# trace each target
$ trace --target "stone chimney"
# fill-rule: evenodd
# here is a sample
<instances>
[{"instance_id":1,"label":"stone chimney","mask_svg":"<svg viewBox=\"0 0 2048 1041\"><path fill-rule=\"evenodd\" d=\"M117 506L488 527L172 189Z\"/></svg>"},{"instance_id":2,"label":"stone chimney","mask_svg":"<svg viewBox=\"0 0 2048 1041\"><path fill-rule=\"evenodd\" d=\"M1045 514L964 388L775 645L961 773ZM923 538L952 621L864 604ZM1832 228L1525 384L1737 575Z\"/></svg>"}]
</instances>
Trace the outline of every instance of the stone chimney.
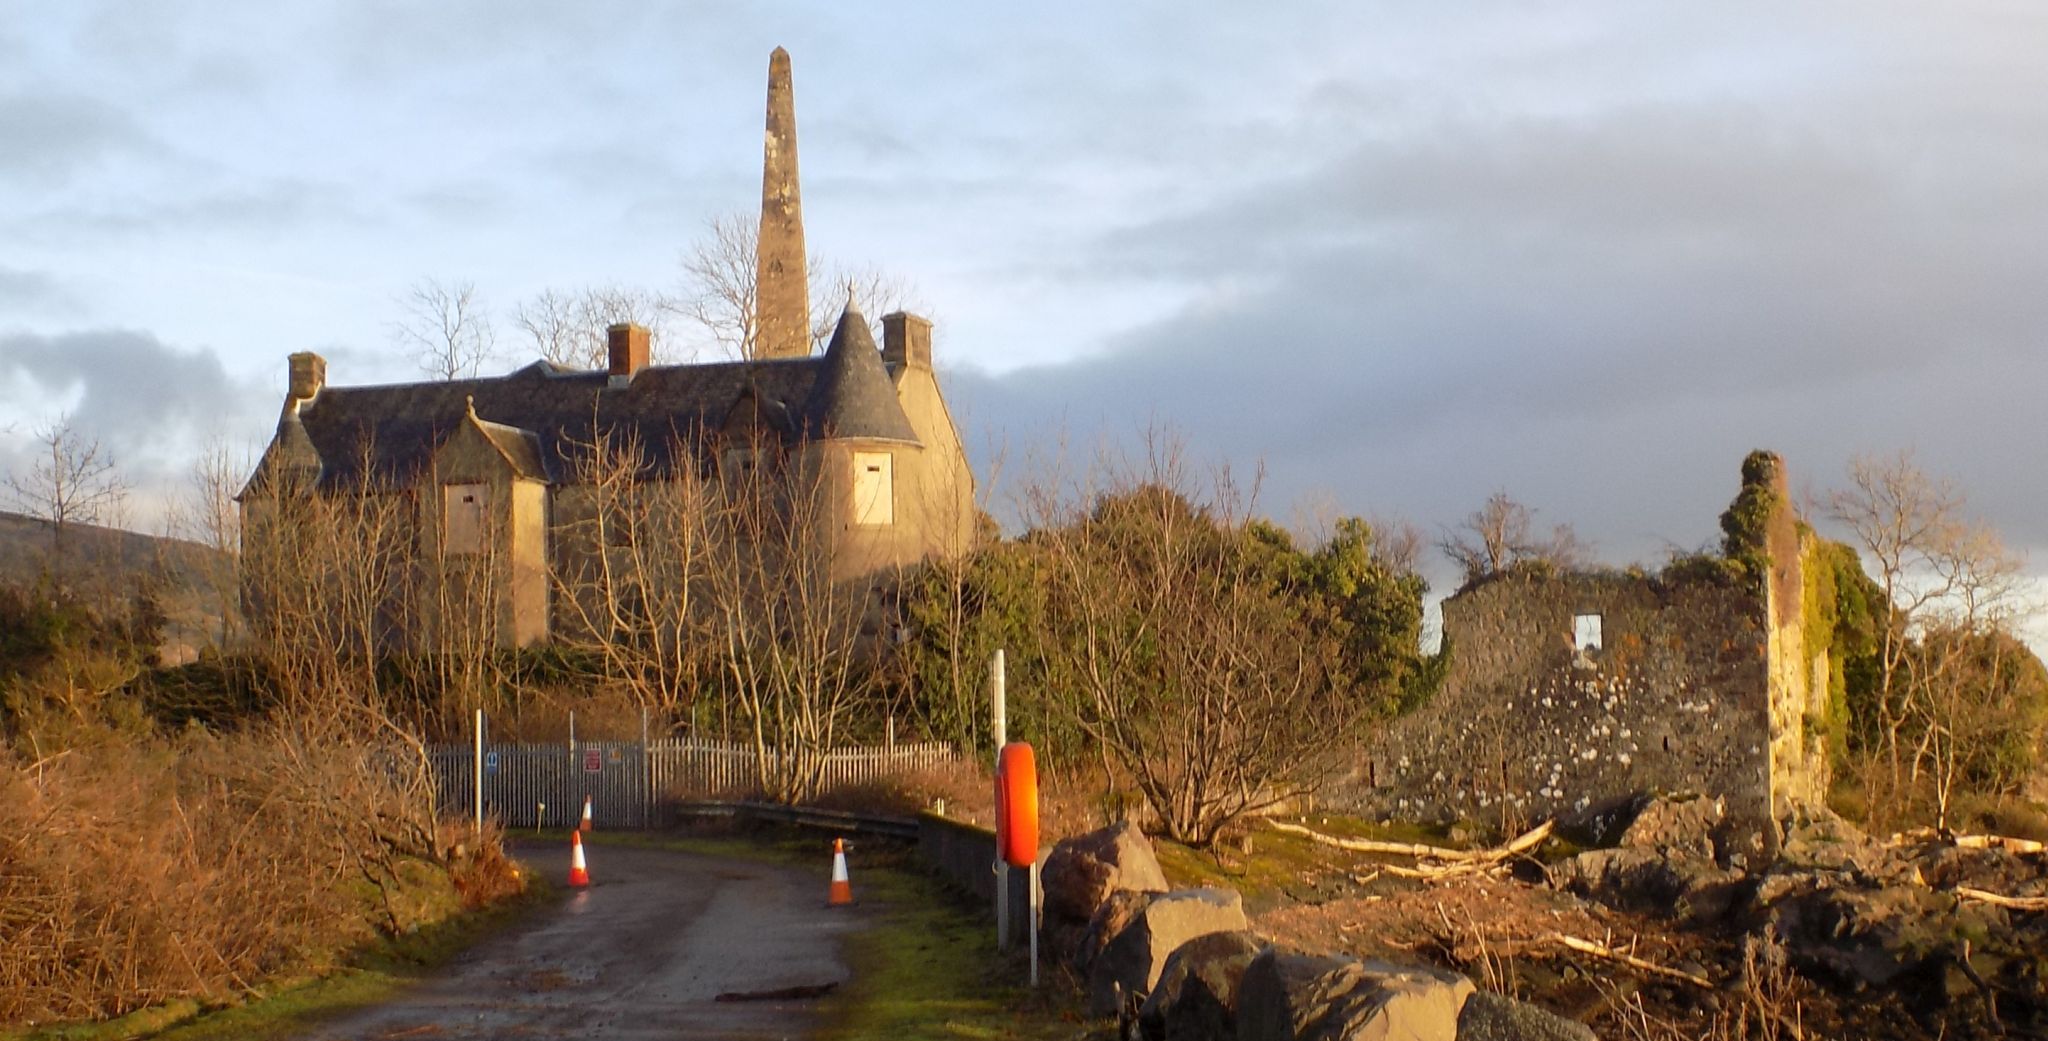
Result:
<instances>
[{"instance_id":1,"label":"stone chimney","mask_svg":"<svg viewBox=\"0 0 2048 1041\"><path fill-rule=\"evenodd\" d=\"M650 350L650 331L645 327L630 322L610 325L607 330L610 384L614 386L624 386L640 371L648 366Z\"/></svg>"},{"instance_id":2,"label":"stone chimney","mask_svg":"<svg viewBox=\"0 0 2048 1041\"><path fill-rule=\"evenodd\" d=\"M757 244L754 358L806 357L811 351L807 266L800 200L796 132L790 59L786 50L779 47L771 54L767 97L762 198Z\"/></svg>"},{"instance_id":3,"label":"stone chimney","mask_svg":"<svg viewBox=\"0 0 2048 1041\"><path fill-rule=\"evenodd\" d=\"M294 401L305 401L314 398L324 386L326 371L326 363L323 357L314 352L302 351L289 355L288 376L288 399Z\"/></svg>"},{"instance_id":4,"label":"stone chimney","mask_svg":"<svg viewBox=\"0 0 2048 1041\"><path fill-rule=\"evenodd\" d=\"M907 368L930 372L932 366L931 349L931 335L932 323L927 319L917 315L899 311L883 316L882 321L884 334L883 359L892 373Z\"/></svg>"}]
</instances>

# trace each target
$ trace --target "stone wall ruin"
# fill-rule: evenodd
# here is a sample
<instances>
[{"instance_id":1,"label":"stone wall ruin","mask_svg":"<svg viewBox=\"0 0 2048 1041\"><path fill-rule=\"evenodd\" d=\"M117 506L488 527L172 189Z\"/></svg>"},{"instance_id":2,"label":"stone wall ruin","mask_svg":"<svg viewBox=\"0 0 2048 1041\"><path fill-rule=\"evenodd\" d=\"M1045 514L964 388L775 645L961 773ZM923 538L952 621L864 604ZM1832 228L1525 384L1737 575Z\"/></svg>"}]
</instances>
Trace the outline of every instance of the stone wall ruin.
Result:
<instances>
[{"instance_id":1,"label":"stone wall ruin","mask_svg":"<svg viewBox=\"0 0 2048 1041\"><path fill-rule=\"evenodd\" d=\"M1724 798L1731 816L1756 822L1785 813L1793 803L1822 801L1828 778L1825 747L1812 728L1827 692L1827 658L1804 638L1807 593L1802 566L1814 540L1789 503L1782 461L1759 452L1745 466L1768 482L1769 508L1762 539L1769 572L1746 582L1739 573L1660 576L1637 572L1551 573L1531 568L1490 577L1444 601L1442 626L1452 659L1443 687L1426 705L1391 722L1364 746L1351 781L1335 794L1338 801L1375 815L1411 820L1529 823L1552 817L1573 819L1643 794L1700 794Z\"/></svg>"}]
</instances>

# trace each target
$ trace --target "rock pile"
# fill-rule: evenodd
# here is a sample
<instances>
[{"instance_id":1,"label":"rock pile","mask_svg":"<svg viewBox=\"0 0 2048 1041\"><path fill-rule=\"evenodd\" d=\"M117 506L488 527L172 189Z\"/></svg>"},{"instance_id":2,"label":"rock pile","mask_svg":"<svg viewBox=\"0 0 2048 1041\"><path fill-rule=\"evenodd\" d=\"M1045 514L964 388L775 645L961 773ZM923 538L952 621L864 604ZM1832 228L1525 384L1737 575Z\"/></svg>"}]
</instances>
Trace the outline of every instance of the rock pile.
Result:
<instances>
[{"instance_id":1,"label":"rock pile","mask_svg":"<svg viewBox=\"0 0 2048 1041\"><path fill-rule=\"evenodd\" d=\"M1583 1026L1511 999L1479 992L1465 976L1438 969L1300 952L1276 947L1250 931L1237 892L1217 889L1169 890L1147 839L1127 823L1060 842L1048 858L1043 873L1048 948L1055 956L1068 958L1085 981L1092 1015L1118 1015L1127 1033L1153 1041L1295 1041L1299 1039L1386 1039L1390 1041L1585 1041L1593 1035Z\"/></svg>"},{"instance_id":2,"label":"rock pile","mask_svg":"<svg viewBox=\"0 0 2048 1041\"><path fill-rule=\"evenodd\" d=\"M1551 867L1551 884L1623 910L1664 914L1692 925L1719 925L1735 932L1776 935L1802 973L1852 991L1868 988L1898 989L1921 1009L1980 1009L2006 1023L2048 1021L2048 961L2048 911L1999 906L1982 898L1985 893L2012 898L2025 907L2048 895L2048 854L1993 848L1966 848L1931 834L1918 841L1879 842L1825 808L1801 808L1780 823L1779 855L1768 863L1728 849L1714 804L1699 800L1684 805L1654 799L1622 834L1621 846L1584 853Z\"/></svg>"}]
</instances>

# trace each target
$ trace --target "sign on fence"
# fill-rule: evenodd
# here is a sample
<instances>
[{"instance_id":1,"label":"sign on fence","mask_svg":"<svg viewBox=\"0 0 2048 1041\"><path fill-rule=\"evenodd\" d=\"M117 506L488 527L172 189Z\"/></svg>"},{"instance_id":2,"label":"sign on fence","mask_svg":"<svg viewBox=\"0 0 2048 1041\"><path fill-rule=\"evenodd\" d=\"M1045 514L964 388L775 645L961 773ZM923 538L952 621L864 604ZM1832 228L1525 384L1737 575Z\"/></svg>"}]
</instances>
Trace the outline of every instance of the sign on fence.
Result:
<instances>
[{"instance_id":1,"label":"sign on fence","mask_svg":"<svg viewBox=\"0 0 2048 1041\"><path fill-rule=\"evenodd\" d=\"M583 757L583 763L582 768L584 773L600 773L603 768L603 754L601 749L593 747L585 750Z\"/></svg>"},{"instance_id":2,"label":"sign on fence","mask_svg":"<svg viewBox=\"0 0 2048 1041\"><path fill-rule=\"evenodd\" d=\"M486 773L494 775L498 772L500 760L499 753L494 750L486 754L484 764Z\"/></svg>"}]
</instances>

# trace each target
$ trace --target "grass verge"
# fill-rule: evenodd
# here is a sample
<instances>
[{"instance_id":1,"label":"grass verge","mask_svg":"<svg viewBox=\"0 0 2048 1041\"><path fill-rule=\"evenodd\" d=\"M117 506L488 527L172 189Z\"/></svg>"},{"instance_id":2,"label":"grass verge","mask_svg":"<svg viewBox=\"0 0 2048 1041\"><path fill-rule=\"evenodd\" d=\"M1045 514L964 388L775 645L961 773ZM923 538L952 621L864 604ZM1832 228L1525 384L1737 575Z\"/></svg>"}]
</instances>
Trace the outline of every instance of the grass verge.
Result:
<instances>
[{"instance_id":1,"label":"grass verge","mask_svg":"<svg viewBox=\"0 0 2048 1041\"><path fill-rule=\"evenodd\" d=\"M1005 955L995 951L993 921L965 905L957 894L912 864L908 854L895 863L867 864L856 889L872 923L848 939L844 955L855 970L854 979L833 1001L827 1039L891 1038L912 1041L947 1039L1067 1039L1114 1036L1109 1025L1091 1023L1079 1017L1080 997L1072 979L1057 966L1043 966L1038 989L1027 986L1028 964L1022 954Z\"/></svg>"}]
</instances>

